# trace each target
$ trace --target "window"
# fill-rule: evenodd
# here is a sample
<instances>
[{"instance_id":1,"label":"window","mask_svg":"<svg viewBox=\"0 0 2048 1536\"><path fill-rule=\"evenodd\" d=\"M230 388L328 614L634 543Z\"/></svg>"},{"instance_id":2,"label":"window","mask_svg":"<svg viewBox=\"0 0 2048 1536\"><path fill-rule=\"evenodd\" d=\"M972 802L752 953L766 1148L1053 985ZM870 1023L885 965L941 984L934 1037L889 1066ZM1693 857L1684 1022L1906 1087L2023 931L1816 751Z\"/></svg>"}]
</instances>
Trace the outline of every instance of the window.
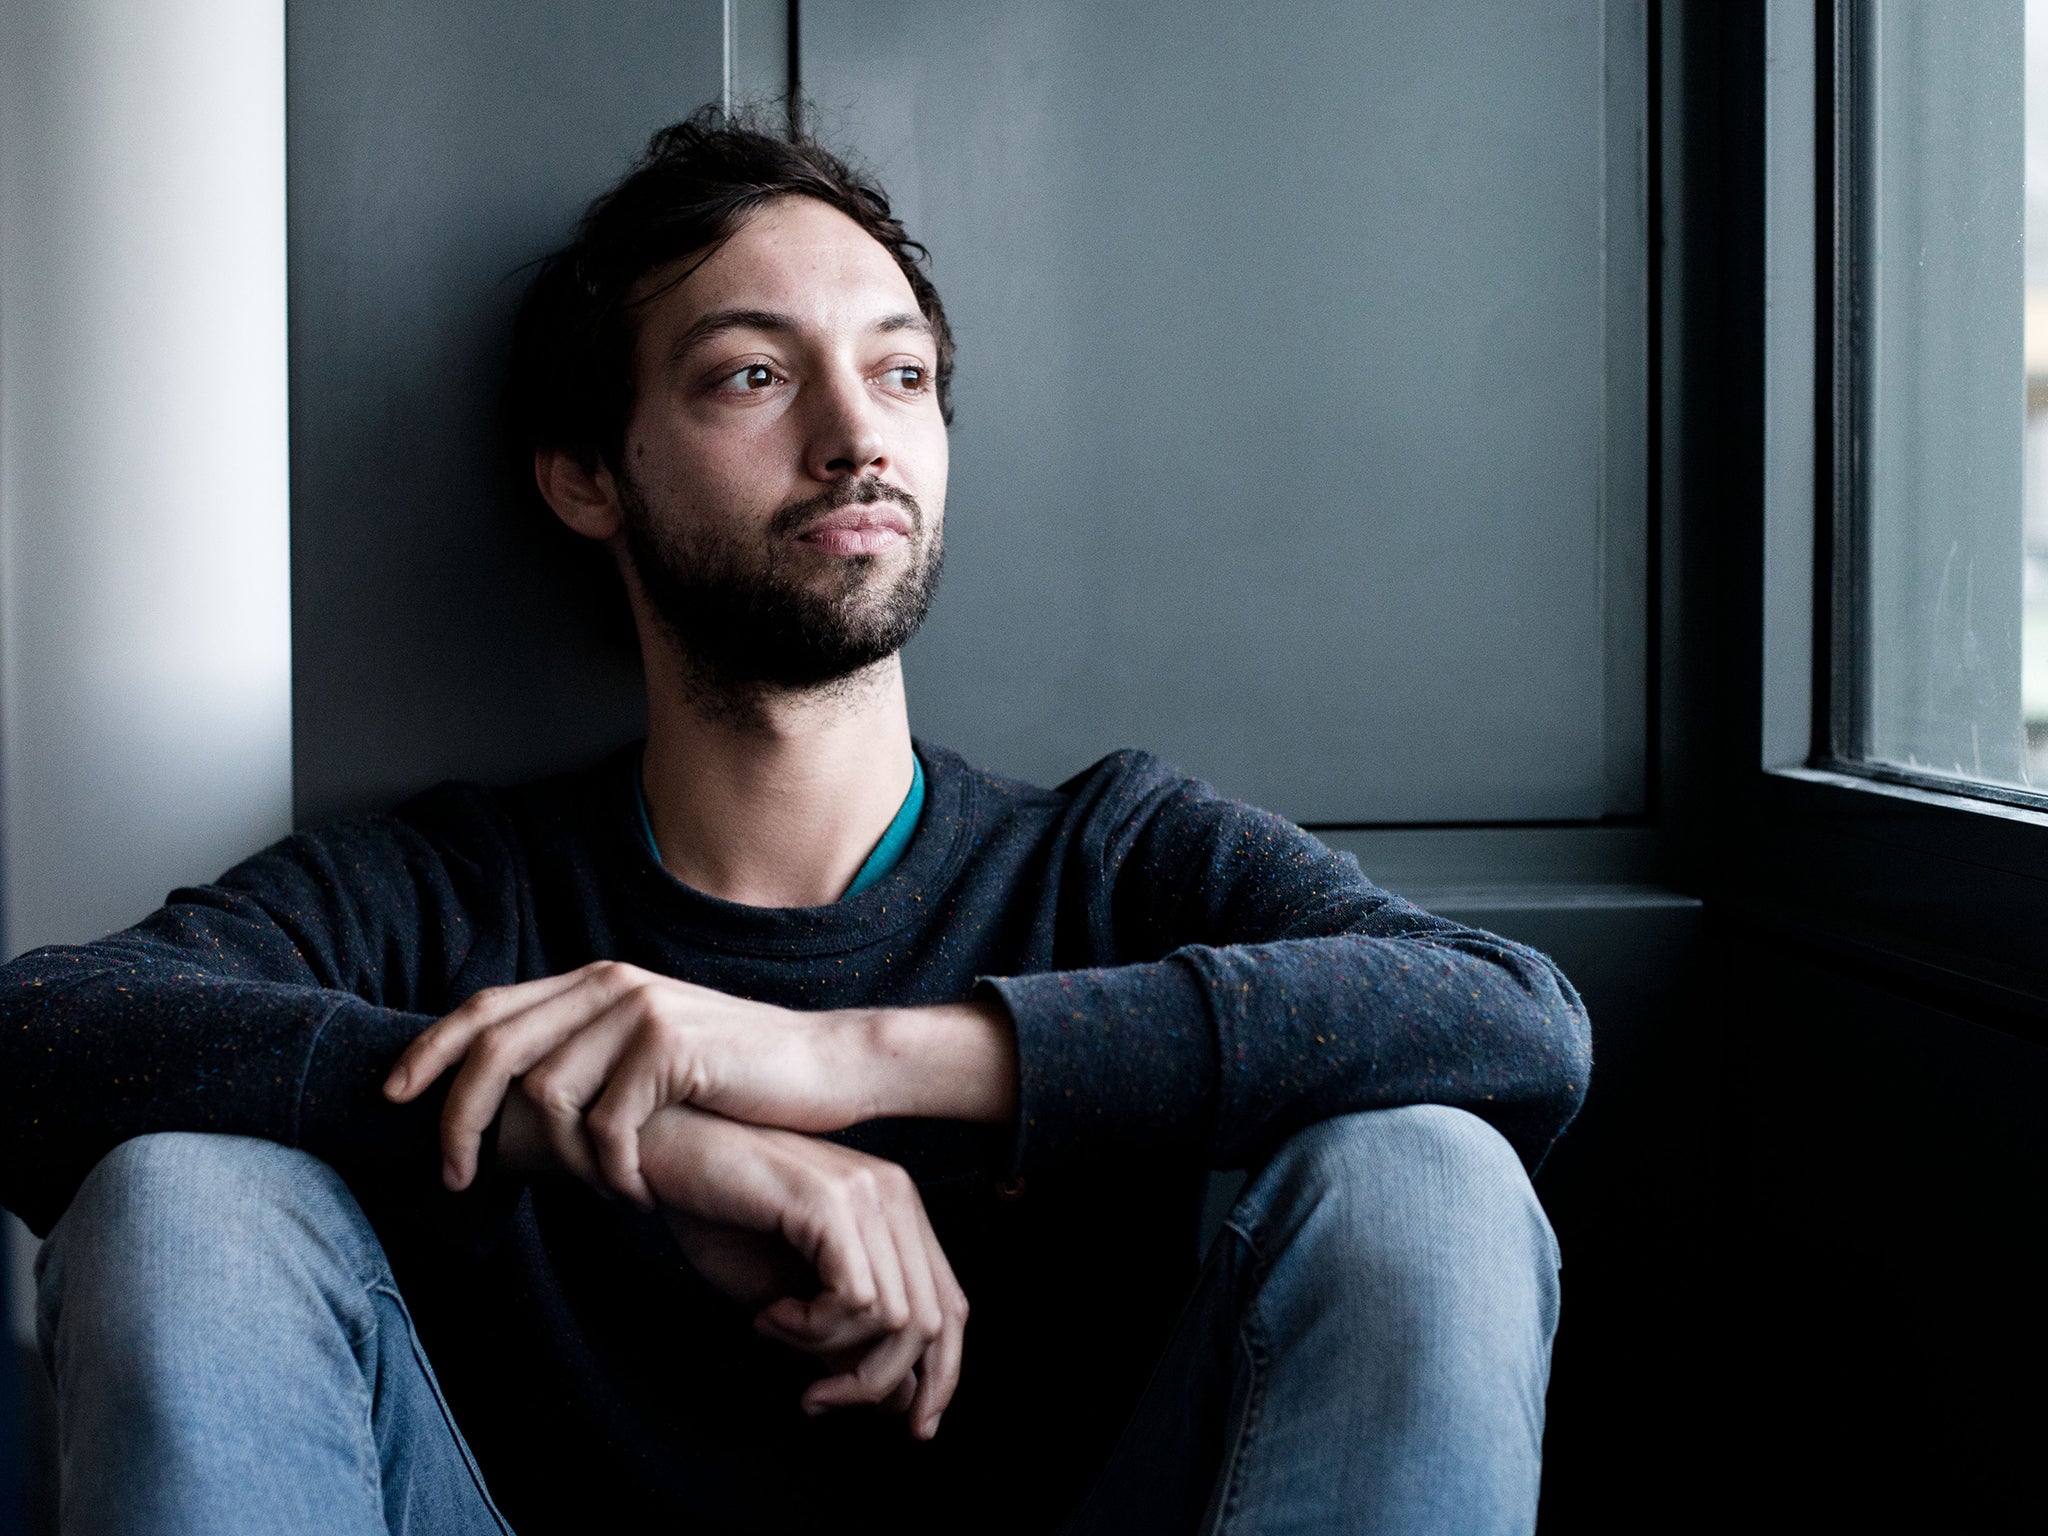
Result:
<instances>
[{"instance_id":1,"label":"window","mask_svg":"<svg viewBox=\"0 0 2048 1536\"><path fill-rule=\"evenodd\" d=\"M2048 0L1849 0L1838 17L1835 296L1837 424L1832 682L1827 735L1833 759L1866 772L2048 806Z\"/></svg>"}]
</instances>

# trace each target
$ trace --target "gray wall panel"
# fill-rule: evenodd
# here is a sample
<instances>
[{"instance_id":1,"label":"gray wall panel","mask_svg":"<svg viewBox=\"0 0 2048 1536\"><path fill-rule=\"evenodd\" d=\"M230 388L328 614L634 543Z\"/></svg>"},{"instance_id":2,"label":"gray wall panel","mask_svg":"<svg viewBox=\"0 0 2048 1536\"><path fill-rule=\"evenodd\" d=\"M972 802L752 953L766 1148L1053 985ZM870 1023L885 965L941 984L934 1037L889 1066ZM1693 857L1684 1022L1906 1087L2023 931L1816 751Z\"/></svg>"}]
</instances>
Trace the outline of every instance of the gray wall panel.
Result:
<instances>
[{"instance_id":1,"label":"gray wall panel","mask_svg":"<svg viewBox=\"0 0 2048 1536\"><path fill-rule=\"evenodd\" d=\"M642 721L637 662L607 635L601 615L615 599L603 583L564 583L561 544L529 510L496 452L494 414L509 319L522 285L514 271L560 242L587 199L617 176L651 130L719 96L723 67L720 0L626 0L598 7L557 0L467 0L430 6L294 0L288 19L296 804L301 821L388 801L446 775L509 779L549 769L637 732Z\"/></svg>"},{"instance_id":2,"label":"gray wall panel","mask_svg":"<svg viewBox=\"0 0 2048 1536\"><path fill-rule=\"evenodd\" d=\"M1238 793L1309 821L1588 818L1611 808L1606 765L1601 504L1607 379L1604 63L1629 75L1639 112L1641 59L1605 60L1601 4L1130 6L805 0L800 74L828 129L863 149L927 243L961 340L948 588L909 657L917 728L997 767L1052 780L1119 743L1154 747ZM1640 496L1606 515L1641 522Z\"/></svg>"}]
</instances>

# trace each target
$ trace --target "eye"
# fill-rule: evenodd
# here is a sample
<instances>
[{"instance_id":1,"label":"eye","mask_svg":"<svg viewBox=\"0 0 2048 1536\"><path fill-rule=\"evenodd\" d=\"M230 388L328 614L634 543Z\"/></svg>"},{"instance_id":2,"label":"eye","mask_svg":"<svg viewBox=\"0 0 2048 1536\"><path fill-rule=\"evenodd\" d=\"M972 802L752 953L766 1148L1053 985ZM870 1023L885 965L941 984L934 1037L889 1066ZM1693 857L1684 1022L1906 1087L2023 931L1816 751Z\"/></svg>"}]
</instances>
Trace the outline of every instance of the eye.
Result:
<instances>
[{"instance_id":1,"label":"eye","mask_svg":"<svg viewBox=\"0 0 2048 1536\"><path fill-rule=\"evenodd\" d=\"M900 364L886 369L882 375L885 380L892 380L897 388L909 393L921 392L929 387L930 371L918 364Z\"/></svg>"},{"instance_id":2,"label":"eye","mask_svg":"<svg viewBox=\"0 0 2048 1536\"><path fill-rule=\"evenodd\" d=\"M772 386L779 377L770 365L756 362L745 365L717 381L714 387L718 391L731 393L756 392Z\"/></svg>"}]
</instances>

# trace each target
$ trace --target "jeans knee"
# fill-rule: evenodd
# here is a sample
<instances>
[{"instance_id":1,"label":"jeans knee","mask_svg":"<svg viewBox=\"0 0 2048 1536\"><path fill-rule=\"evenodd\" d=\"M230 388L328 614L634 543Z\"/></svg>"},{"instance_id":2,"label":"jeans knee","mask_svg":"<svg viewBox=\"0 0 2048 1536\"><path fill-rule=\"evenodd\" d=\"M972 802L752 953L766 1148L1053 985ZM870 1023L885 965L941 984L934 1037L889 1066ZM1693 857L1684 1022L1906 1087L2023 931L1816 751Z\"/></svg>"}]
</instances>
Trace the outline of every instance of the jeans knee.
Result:
<instances>
[{"instance_id":1,"label":"jeans knee","mask_svg":"<svg viewBox=\"0 0 2048 1536\"><path fill-rule=\"evenodd\" d=\"M1286 1245L1316 1251L1326 1269L1361 1282L1347 1287L1355 1293L1495 1293L1498 1301L1517 1294L1552 1325L1556 1312L1558 1251L1554 1234L1516 1153L1502 1136L1478 1117L1446 1105L1419 1105L1333 1117L1304 1130L1282 1145L1248 1188L1249 1217L1266 1229L1254 1246Z\"/></svg>"},{"instance_id":2,"label":"jeans knee","mask_svg":"<svg viewBox=\"0 0 2048 1536\"><path fill-rule=\"evenodd\" d=\"M167 1294L235 1316L247 1290L282 1258L302 1265L309 1254L354 1272L382 1258L366 1220L337 1173L311 1154L271 1142L238 1136L183 1132L150 1134L121 1143L92 1168L37 1256L38 1300L42 1323L52 1329L67 1294L95 1309Z\"/></svg>"}]
</instances>

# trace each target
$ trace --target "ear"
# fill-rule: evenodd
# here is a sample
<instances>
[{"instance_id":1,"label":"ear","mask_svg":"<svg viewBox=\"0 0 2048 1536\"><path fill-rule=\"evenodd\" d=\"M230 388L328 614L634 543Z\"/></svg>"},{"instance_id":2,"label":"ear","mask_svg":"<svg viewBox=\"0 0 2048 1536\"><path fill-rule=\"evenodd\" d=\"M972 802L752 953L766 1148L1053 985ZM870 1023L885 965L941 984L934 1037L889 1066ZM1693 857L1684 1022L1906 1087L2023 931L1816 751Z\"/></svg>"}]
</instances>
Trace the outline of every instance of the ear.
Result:
<instances>
[{"instance_id":1,"label":"ear","mask_svg":"<svg viewBox=\"0 0 2048 1536\"><path fill-rule=\"evenodd\" d=\"M620 530L622 520L616 489L610 470L600 462L593 470L559 448L539 448L534 453L534 473L539 492L559 518L574 531L594 540L607 540Z\"/></svg>"}]
</instances>

